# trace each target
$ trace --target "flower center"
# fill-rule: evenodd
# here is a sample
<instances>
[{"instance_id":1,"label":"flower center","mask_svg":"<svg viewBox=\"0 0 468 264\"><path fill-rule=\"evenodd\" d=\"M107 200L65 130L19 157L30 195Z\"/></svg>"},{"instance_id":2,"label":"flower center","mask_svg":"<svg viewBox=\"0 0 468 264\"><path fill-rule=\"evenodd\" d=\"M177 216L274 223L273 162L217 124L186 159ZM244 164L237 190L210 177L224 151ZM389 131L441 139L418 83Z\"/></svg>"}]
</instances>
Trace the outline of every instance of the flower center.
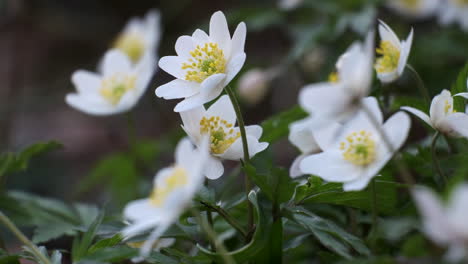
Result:
<instances>
[{"instance_id":1,"label":"flower center","mask_svg":"<svg viewBox=\"0 0 468 264\"><path fill-rule=\"evenodd\" d=\"M455 3L462 7L467 6L468 4L468 0L455 0Z\"/></svg>"},{"instance_id":2,"label":"flower center","mask_svg":"<svg viewBox=\"0 0 468 264\"><path fill-rule=\"evenodd\" d=\"M446 100L445 99L444 106L444 112L446 115L449 114L455 113L456 111L457 110L453 109L453 105L448 102L450 101Z\"/></svg>"},{"instance_id":3,"label":"flower center","mask_svg":"<svg viewBox=\"0 0 468 264\"><path fill-rule=\"evenodd\" d=\"M400 52L398 48L393 45L390 41L381 41L380 46L381 47L376 49L377 54L383 55L381 57L376 60L376 64L375 67L377 72L379 73L383 73L390 72L394 70L398 67L398 64L400 56Z\"/></svg>"},{"instance_id":4,"label":"flower center","mask_svg":"<svg viewBox=\"0 0 468 264\"><path fill-rule=\"evenodd\" d=\"M337 72L331 72L328 77L328 82L335 83L337 83L339 81L339 77Z\"/></svg>"},{"instance_id":5,"label":"flower center","mask_svg":"<svg viewBox=\"0 0 468 264\"><path fill-rule=\"evenodd\" d=\"M125 93L135 88L136 76L128 74L119 74L117 73L107 78L103 79L101 83L101 87L99 91L101 95L109 102L113 105L117 105Z\"/></svg>"},{"instance_id":6,"label":"flower center","mask_svg":"<svg viewBox=\"0 0 468 264\"><path fill-rule=\"evenodd\" d=\"M415 9L419 7L420 3L420 0L402 0L401 2L407 7L411 9Z\"/></svg>"},{"instance_id":7,"label":"flower center","mask_svg":"<svg viewBox=\"0 0 468 264\"><path fill-rule=\"evenodd\" d=\"M130 58L133 63L135 63L140 59L144 52L145 48L145 44L144 39L141 34L135 32L131 33L121 34L116 41L113 47L125 53Z\"/></svg>"},{"instance_id":8,"label":"flower center","mask_svg":"<svg viewBox=\"0 0 468 264\"><path fill-rule=\"evenodd\" d=\"M346 140L340 143L340 149L342 153L344 159L356 165L367 165L371 163L375 160L376 156L375 147L376 149L375 142L372 138L372 133L367 131L361 130L362 131L352 133L346 137Z\"/></svg>"},{"instance_id":9,"label":"flower center","mask_svg":"<svg viewBox=\"0 0 468 264\"><path fill-rule=\"evenodd\" d=\"M173 192L177 188L186 185L188 181L188 177L186 169L179 167L174 167L171 175L167 177L163 183L156 186L155 187L149 198L151 204L159 208L165 201L169 194Z\"/></svg>"},{"instance_id":10,"label":"flower center","mask_svg":"<svg viewBox=\"0 0 468 264\"><path fill-rule=\"evenodd\" d=\"M202 47L199 45L193 50L190 52L191 58L186 62L182 64L182 69L187 70L185 80L189 81L202 82L211 75L219 73L225 73L226 61L223 50L218 47L218 44L209 42L211 43L205 43Z\"/></svg>"},{"instance_id":11,"label":"flower center","mask_svg":"<svg viewBox=\"0 0 468 264\"><path fill-rule=\"evenodd\" d=\"M218 116L214 117L214 116L209 118L203 117L200 122L200 134L210 134L210 147L211 153L217 154L221 154L225 152L240 136L240 132L234 132L233 124L227 122L226 120L222 119Z\"/></svg>"}]
</instances>

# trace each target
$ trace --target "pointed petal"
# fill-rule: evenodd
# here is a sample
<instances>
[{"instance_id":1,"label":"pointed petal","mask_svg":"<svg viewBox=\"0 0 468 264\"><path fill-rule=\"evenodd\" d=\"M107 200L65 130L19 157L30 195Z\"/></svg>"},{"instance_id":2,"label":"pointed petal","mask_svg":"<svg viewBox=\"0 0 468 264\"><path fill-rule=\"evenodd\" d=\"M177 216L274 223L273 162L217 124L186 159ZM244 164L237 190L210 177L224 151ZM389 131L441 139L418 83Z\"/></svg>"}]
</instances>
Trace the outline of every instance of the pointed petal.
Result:
<instances>
[{"instance_id":1,"label":"pointed petal","mask_svg":"<svg viewBox=\"0 0 468 264\"><path fill-rule=\"evenodd\" d=\"M220 46L220 48L224 50L229 49L231 38L229 31L228 25L224 14L220 11L216 11L212 16L210 20L210 27L209 32L210 38Z\"/></svg>"},{"instance_id":2,"label":"pointed petal","mask_svg":"<svg viewBox=\"0 0 468 264\"><path fill-rule=\"evenodd\" d=\"M246 36L246 25L244 22L240 22L242 23L239 23L233 35L231 43L231 57L234 56L239 53L244 53L244 48Z\"/></svg>"},{"instance_id":3,"label":"pointed petal","mask_svg":"<svg viewBox=\"0 0 468 264\"><path fill-rule=\"evenodd\" d=\"M379 27L378 27L381 40L386 41L390 41L390 43L399 49L401 49L400 42L399 38L398 38L394 32L386 23L381 20L379 20Z\"/></svg>"},{"instance_id":4,"label":"pointed petal","mask_svg":"<svg viewBox=\"0 0 468 264\"><path fill-rule=\"evenodd\" d=\"M430 118L427 114L415 108L411 107L403 106L405 107L401 107L401 109L411 113L419 118L427 124L432 127L433 127L431 123Z\"/></svg>"},{"instance_id":5,"label":"pointed petal","mask_svg":"<svg viewBox=\"0 0 468 264\"><path fill-rule=\"evenodd\" d=\"M410 51L411 51L412 44L413 38L413 29L411 29L410 33L406 41L402 41L401 47L400 56L398 64L398 75L401 76L406 66Z\"/></svg>"}]
</instances>

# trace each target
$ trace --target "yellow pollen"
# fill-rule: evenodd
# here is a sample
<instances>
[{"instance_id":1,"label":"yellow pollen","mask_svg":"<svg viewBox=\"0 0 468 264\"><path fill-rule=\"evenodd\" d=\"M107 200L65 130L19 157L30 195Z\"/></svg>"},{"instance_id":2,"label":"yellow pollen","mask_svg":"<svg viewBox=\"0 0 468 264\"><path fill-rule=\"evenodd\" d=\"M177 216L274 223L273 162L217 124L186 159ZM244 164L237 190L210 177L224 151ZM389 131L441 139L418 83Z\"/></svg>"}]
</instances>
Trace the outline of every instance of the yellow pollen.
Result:
<instances>
[{"instance_id":1,"label":"yellow pollen","mask_svg":"<svg viewBox=\"0 0 468 264\"><path fill-rule=\"evenodd\" d=\"M389 41L382 41L381 40L380 47L376 49L377 54L383 55L377 59L376 62L375 67L377 72L380 73L385 73L390 72L394 70L398 67L398 64L400 56L400 50L396 47Z\"/></svg>"},{"instance_id":2,"label":"yellow pollen","mask_svg":"<svg viewBox=\"0 0 468 264\"><path fill-rule=\"evenodd\" d=\"M333 72L329 74L328 78L328 82L337 83L339 81L339 77L337 72Z\"/></svg>"},{"instance_id":3,"label":"yellow pollen","mask_svg":"<svg viewBox=\"0 0 468 264\"><path fill-rule=\"evenodd\" d=\"M340 142L339 148L342 152L343 158L348 161L356 165L364 166L369 164L373 162L376 157L375 147L375 142L372 138L371 132L360 130L362 131L352 133L345 138L345 141Z\"/></svg>"},{"instance_id":4,"label":"yellow pollen","mask_svg":"<svg viewBox=\"0 0 468 264\"><path fill-rule=\"evenodd\" d=\"M173 192L177 188L186 185L188 181L188 177L186 169L179 167L175 167L171 175L167 177L163 183L157 186L155 186L149 198L151 204L157 207L161 206L165 201L168 195Z\"/></svg>"},{"instance_id":5,"label":"yellow pollen","mask_svg":"<svg viewBox=\"0 0 468 264\"><path fill-rule=\"evenodd\" d=\"M213 116L209 118L203 117L200 121L200 133L209 135L210 143L210 147L211 153L216 154L221 154L225 152L240 136L240 132L235 132L233 128L233 124L227 122L226 120L222 119L218 116Z\"/></svg>"},{"instance_id":6,"label":"yellow pollen","mask_svg":"<svg viewBox=\"0 0 468 264\"><path fill-rule=\"evenodd\" d=\"M120 35L115 42L114 47L115 48L127 54L127 55L131 60L134 63L138 62L139 58L140 59L144 52L145 48L145 44L144 39L141 35L141 34L134 32L130 33L126 33Z\"/></svg>"},{"instance_id":7,"label":"yellow pollen","mask_svg":"<svg viewBox=\"0 0 468 264\"><path fill-rule=\"evenodd\" d=\"M219 48L217 43L213 43L209 42L211 43L206 43L202 46L198 45L195 49L190 52L191 58L186 62L182 64L182 69L187 70L186 73L185 80L189 81L202 82L211 75L219 73L225 73L226 61L223 50Z\"/></svg>"},{"instance_id":8,"label":"yellow pollen","mask_svg":"<svg viewBox=\"0 0 468 264\"><path fill-rule=\"evenodd\" d=\"M407 8L414 9L418 8L420 4L420 0L401 0L401 1Z\"/></svg>"},{"instance_id":9,"label":"yellow pollen","mask_svg":"<svg viewBox=\"0 0 468 264\"><path fill-rule=\"evenodd\" d=\"M468 4L468 0L455 0L455 3L462 7L466 7Z\"/></svg>"},{"instance_id":10,"label":"yellow pollen","mask_svg":"<svg viewBox=\"0 0 468 264\"><path fill-rule=\"evenodd\" d=\"M455 108L454 110L452 104L450 104L448 100L445 100L444 105L444 112L445 114L454 113L456 112Z\"/></svg>"},{"instance_id":11,"label":"yellow pollen","mask_svg":"<svg viewBox=\"0 0 468 264\"><path fill-rule=\"evenodd\" d=\"M101 86L99 90L100 94L110 103L113 105L117 105L126 92L133 90L135 87L136 77L135 75L119 74L114 74L113 76L106 78L101 81Z\"/></svg>"}]
</instances>

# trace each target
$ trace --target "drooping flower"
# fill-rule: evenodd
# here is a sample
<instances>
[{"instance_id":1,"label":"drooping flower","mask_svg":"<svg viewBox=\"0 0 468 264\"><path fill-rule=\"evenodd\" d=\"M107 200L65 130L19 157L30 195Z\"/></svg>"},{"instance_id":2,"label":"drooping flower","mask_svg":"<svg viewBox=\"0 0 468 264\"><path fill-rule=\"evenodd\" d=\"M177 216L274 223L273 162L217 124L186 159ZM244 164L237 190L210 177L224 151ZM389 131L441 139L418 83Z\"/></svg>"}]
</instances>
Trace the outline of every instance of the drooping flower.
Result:
<instances>
[{"instance_id":1,"label":"drooping flower","mask_svg":"<svg viewBox=\"0 0 468 264\"><path fill-rule=\"evenodd\" d=\"M134 107L145 91L154 71L155 64L153 60L148 57L140 62L138 65L133 65L128 57L120 51L116 50L109 50L104 56L99 73L90 72L85 70L79 70L74 72L72 76L72 82L76 88L77 92L66 95L66 102L71 106L76 109L91 115L110 115L125 112Z\"/></svg>"},{"instance_id":2,"label":"drooping flower","mask_svg":"<svg viewBox=\"0 0 468 264\"><path fill-rule=\"evenodd\" d=\"M137 64L141 61L143 57L149 57L153 60L156 60L156 50L161 36L160 15L157 10L150 10L143 19L134 17L126 24L122 32L118 36L114 43L113 47L125 53L130 59L132 63Z\"/></svg>"},{"instance_id":3,"label":"drooping flower","mask_svg":"<svg viewBox=\"0 0 468 264\"><path fill-rule=\"evenodd\" d=\"M417 109L407 106L400 108L413 114L422 120L430 126L436 130L447 135L454 137L463 137L468 138L468 115L465 113L456 112L453 107L453 98L451 95L450 91L444 89L440 94L434 97L431 103L430 110L430 116L423 112Z\"/></svg>"},{"instance_id":4,"label":"drooping flower","mask_svg":"<svg viewBox=\"0 0 468 264\"><path fill-rule=\"evenodd\" d=\"M235 127L236 119L236 115L232 104L227 95L223 95L212 105L207 110L202 106L186 111L180 112L183 123L183 128L195 145L199 145L203 136L209 136L210 152L211 153L203 172L206 177L210 179L216 179L223 175L224 169L221 159L234 160L240 160L244 154L241 136L239 128ZM263 132L261 127L257 125L245 126L247 136L248 148L250 158L268 147L268 143L258 141Z\"/></svg>"},{"instance_id":5,"label":"drooping flower","mask_svg":"<svg viewBox=\"0 0 468 264\"><path fill-rule=\"evenodd\" d=\"M412 191L413 196L422 218L424 232L432 241L441 246L448 247L448 251L446 255L447 260L459 263L459 261L468 257L468 223L466 220L468 217L466 206L468 203L468 184L465 183L458 186L453 190L447 203L442 203L435 193L425 187L419 186Z\"/></svg>"},{"instance_id":6,"label":"drooping flower","mask_svg":"<svg viewBox=\"0 0 468 264\"><path fill-rule=\"evenodd\" d=\"M184 98L184 100L178 103L173 111L177 112L189 110L202 105L214 99L220 95L224 87L233 79L243 66L246 56L244 52L244 46L246 34L246 26L243 22L238 25L231 39L226 19L223 13L219 11L213 14L210 21L210 30L208 35L203 31L198 29L190 36L183 36L179 37L175 45L177 56L167 56L160 59L159 64L160 68L177 78L170 82L161 86L156 89L156 95L165 99L173 99Z\"/></svg>"},{"instance_id":7,"label":"drooping flower","mask_svg":"<svg viewBox=\"0 0 468 264\"><path fill-rule=\"evenodd\" d=\"M344 191L352 191L364 189L372 178L377 175L383 166L390 160L394 153L404 142L407 136L410 125L410 119L406 113L400 112L395 114L380 127L392 145L390 150L378 130L374 125L369 117L362 109L353 118L349 120L343 125L337 125L334 131L326 130L317 130L314 135L317 143L323 152L305 157L300 164L300 168L303 173L316 175L327 181L334 182L342 182ZM379 124L383 124L383 119L381 111L374 96L365 99L367 107ZM329 140L330 135L334 135L333 140Z\"/></svg>"},{"instance_id":8,"label":"drooping flower","mask_svg":"<svg viewBox=\"0 0 468 264\"><path fill-rule=\"evenodd\" d=\"M459 23L464 31L468 32L468 0L444 0L442 5L439 9L439 14L440 22L443 24Z\"/></svg>"},{"instance_id":9,"label":"drooping flower","mask_svg":"<svg viewBox=\"0 0 468 264\"><path fill-rule=\"evenodd\" d=\"M152 248L153 244L181 214L189 204L200 187L202 186L204 179L202 172L208 157L208 142L206 137L197 149L193 147L189 139L185 138L178 143L175 153L175 164L159 171L155 177L153 190L148 198L134 201L127 204L124 210L124 217L131 223L121 231L125 238L129 238L151 229L153 230L149 237L141 248L141 254L143 257L148 255Z\"/></svg>"},{"instance_id":10,"label":"drooping flower","mask_svg":"<svg viewBox=\"0 0 468 264\"><path fill-rule=\"evenodd\" d=\"M409 18L414 18L416 19L429 17L429 16L433 15L439 6L441 1L439 0L387 0L385 3L388 7L405 16Z\"/></svg>"},{"instance_id":11,"label":"drooping flower","mask_svg":"<svg viewBox=\"0 0 468 264\"><path fill-rule=\"evenodd\" d=\"M300 91L299 100L301 107L315 117L317 125L327 123L331 120L342 120L349 117L358 110L362 98L368 95L373 75L373 60L374 56L373 49L373 41L374 35L371 31L366 38L365 44L358 42L353 43L337 62L337 73L333 74L329 82L325 82L307 85ZM318 122L319 119L324 122Z\"/></svg>"},{"instance_id":12,"label":"drooping flower","mask_svg":"<svg viewBox=\"0 0 468 264\"><path fill-rule=\"evenodd\" d=\"M413 36L413 29L406 40L400 41L399 39L390 27L382 21L380 21L379 32L381 40L379 48L377 48L377 54L382 56L376 59L375 67L378 78L384 83L389 83L394 81L402 75L407 63L408 58L411 48Z\"/></svg>"}]
</instances>

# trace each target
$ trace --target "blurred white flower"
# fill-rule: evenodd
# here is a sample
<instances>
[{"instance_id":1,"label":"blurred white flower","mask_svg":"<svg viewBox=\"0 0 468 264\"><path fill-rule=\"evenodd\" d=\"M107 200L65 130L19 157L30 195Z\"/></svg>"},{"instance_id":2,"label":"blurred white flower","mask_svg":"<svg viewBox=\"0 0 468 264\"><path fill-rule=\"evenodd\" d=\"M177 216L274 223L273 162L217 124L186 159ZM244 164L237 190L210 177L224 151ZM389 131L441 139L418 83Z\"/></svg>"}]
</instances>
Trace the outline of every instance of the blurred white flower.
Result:
<instances>
[{"instance_id":1,"label":"blurred white flower","mask_svg":"<svg viewBox=\"0 0 468 264\"><path fill-rule=\"evenodd\" d=\"M337 72L331 76L330 81L305 86L300 92L299 97L299 102L301 106L315 118L317 127L325 123L330 123L330 120L342 120L349 117L358 110L362 98L368 95L373 75L373 64L374 52L373 41L374 35L371 31L366 38L365 44L358 42L353 43L337 62Z\"/></svg>"},{"instance_id":2,"label":"blurred white flower","mask_svg":"<svg viewBox=\"0 0 468 264\"><path fill-rule=\"evenodd\" d=\"M159 64L160 68L177 78L177 79L159 87L156 90L156 95L165 99L171 99L184 98L184 100L178 103L173 111L177 112L189 110L202 105L214 99L220 95L223 89L236 75L240 70L245 62L246 56L244 52L244 46L246 35L246 26L243 22L238 25L231 39L226 19L223 13L219 11L213 14L210 21L210 30L208 35L203 31L198 29L190 36L183 36L179 37L175 45L177 56L166 56L160 59Z\"/></svg>"},{"instance_id":3,"label":"blurred white flower","mask_svg":"<svg viewBox=\"0 0 468 264\"><path fill-rule=\"evenodd\" d=\"M131 59L132 63L138 64L142 59L142 58L147 56L156 61L156 50L161 36L160 15L157 10L150 10L143 19L135 17L130 20L126 25L123 30L118 36L113 47L125 53Z\"/></svg>"},{"instance_id":4,"label":"blurred white flower","mask_svg":"<svg viewBox=\"0 0 468 264\"><path fill-rule=\"evenodd\" d=\"M390 27L382 21L380 21L379 28L379 32L381 40L379 49L378 47L376 52L382 56L376 59L375 67L378 78L384 83L389 83L394 81L401 76L406 66L412 43L413 37L413 29L409 34L408 39L401 41L399 39Z\"/></svg>"},{"instance_id":5,"label":"blurred white flower","mask_svg":"<svg viewBox=\"0 0 468 264\"><path fill-rule=\"evenodd\" d=\"M207 110L202 106L196 108L191 110L180 112L183 123L183 128L195 145L200 145L203 137L208 136L210 153L207 163L203 170L204 175L210 179L216 179L223 175L224 169L221 159L234 160L239 160L244 157L243 146L239 128L235 127L236 119L236 115L232 104L227 95L223 95L212 105ZM268 147L268 143L258 141L262 134L262 128L257 125L245 126L248 145L248 149L250 157L264 150Z\"/></svg>"},{"instance_id":6,"label":"blurred white flower","mask_svg":"<svg viewBox=\"0 0 468 264\"><path fill-rule=\"evenodd\" d=\"M300 168L303 173L316 175L330 182L343 182L343 189L346 191L356 191L364 189L372 178L377 175L383 166L390 160L394 153L388 149L379 132L372 123L367 114L361 110L351 119L343 125L335 125L334 131L328 130L317 130L314 135L317 143L323 152L305 157L300 164ZM408 114L399 111L383 124L382 128L392 145L392 150L395 151L405 142L410 126L410 120ZM374 97L368 97L363 100L369 110L381 125L383 122L383 117L377 101ZM333 136L333 140L330 140L330 136Z\"/></svg>"},{"instance_id":7,"label":"blurred white flower","mask_svg":"<svg viewBox=\"0 0 468 264\"><path fill-rule=\"evenodd\" d=\"M446 204L439 199L436 194L427 188L420 186L416 187L412 193L422 218L423 225L423 229L426 234L432 241L441 246L447 246L449 249L446 255L447 261L458 262L467 257L468 239L468 212L466 209L468 202L468 184L460 184L451 193L450 198Z\"/></svg>"},{"instance_id":8,"label":"blurred white flower","mask_svg":"<svg viewBox=\"0 0 468 264\"><path fill-rule=\"evenodd\" d=\"M153 190L149 198L133 201L126 205L124 209L124 217L132 223L121 231L125 238L132 237L150 229L154 229L146 241L141 248L141 255L144 257L148 255L151 250L154 243L181 214L192 200L198 189L202 186L204 179L202 172L208 157L208 141L206 138L200 146L195 150L189 139L185 138L178 143L175 152L175 163L173 166L160 170L155 177Z\"/></svg>"},{"instance_id":9,"label":"blurred white flower","mask_svg":"<svg viewBox=\"0 0 468 264\"><path fill-rule=\"evenodd\" d=\"M288 11L296 8L303 3L304 0L279 0L278 5L279 8L283 10Z\"/></svg>"},{"instance_id":10,"label":"blurred white flower","mask_svg":"<svg viewBox=\"0 0 468 264\"><path fill-rule=\"evenodd\" d=\"M100 73L96 73L83 70L75 71L72 76L72 81L78 93L71 93L66 95L66 102L71 106L76 109L91 115L110 115L128 111L135 106L138 101L145 91L154 71L155 63L151 58L147 57L138 64L134 66L128 57L120 51L116 50L110 50L104 55L101 67Z\"/></svg>"},{"instance_id":11,"label":"blurred white flower","mask_svg":"<svg viewBox=\"0 0 468 264\"><path fill-rule=\"evenodd\" d=\"M459 23L463 30L468 32L468 0L445 0L439 9L439 14L440 22L443 24Z\"/></svg>"},{"instance_id":12,"label":"blurred white flower","mask_svg":"<svg viewBox=\"0 0 468 264\"><path fill-rule=\"evenodd\" d=\"M411 107L406 106L400 108L413 114L425 122L430 126L436 130L453 137L463 137L468 138L468 116L466 113L462 113L456 112L453 108L453 98L451 95L450 91L444 89L440 94L434 97L431 103L430 110L430 116L419 110Z\"/></svg>"},{"instance_id":13,"label":"blurred white flower","mask_svg":"<svg viewBox=\"0 0 468 264\"><path fill-rule=\"evenodd\" d=\"M441 2L441 0L387 0L385 3L387 7L394 10L399 13L409 18L416 18L414 19L424 18L428 17L434 14Z\"/></svg>"},{"instance_id":14,"label":"blurred white flower","mask_svg":"<svg viewBox=\"0 0 468 264\"><path fill-rule=\"evenodd\" d=\"M238 88L239 96L245 101L249 104L254 105L260 102L264 97L267 94L271 79L271 75L269 71L256 68L257 69L252 69L243 74L239 79L238 84Z\"/></svg>"}]
</instances>

